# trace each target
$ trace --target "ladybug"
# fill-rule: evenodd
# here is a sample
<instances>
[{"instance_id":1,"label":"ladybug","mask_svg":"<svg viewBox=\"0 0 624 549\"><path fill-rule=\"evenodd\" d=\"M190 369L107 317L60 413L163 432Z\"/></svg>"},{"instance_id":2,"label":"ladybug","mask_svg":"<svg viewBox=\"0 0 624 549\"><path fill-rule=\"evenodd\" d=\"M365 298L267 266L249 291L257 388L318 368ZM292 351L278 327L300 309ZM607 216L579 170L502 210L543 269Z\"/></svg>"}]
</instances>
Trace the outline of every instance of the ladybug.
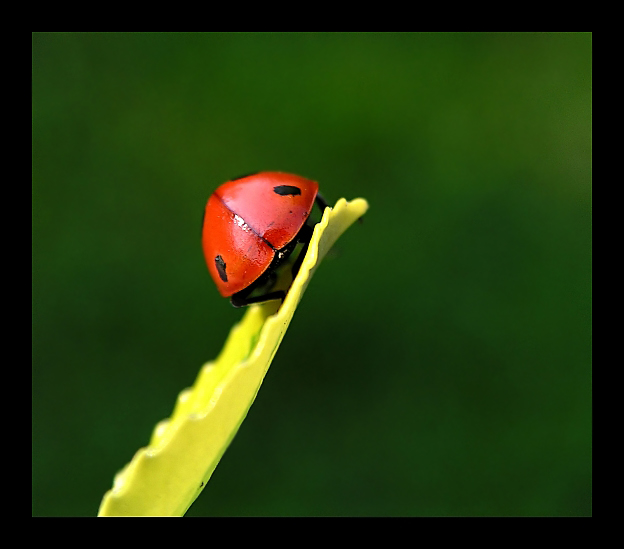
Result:
<instances>
[{"instance_id":1,"label":"ladybug","mask_svg":"<svg viewBox=\"0 0 624 549\"><path fill-rule=\"evenodd\" d=\"M294 277L299 269L314 229L306 223L316 202L322 212L328 205L318 192L318 183L297 175L278 172L260 172L233 179L223 184L210 196L205 209L202 230L202 246L208 269L221 295L230 298L233 307L239 307L285 297L285 291L270 291L261 295L250 296L254 291L269 287L275 276L275 270L289 258L298 243L302 242L304 246L292 268Z\"/></svg>"}]
</instances>

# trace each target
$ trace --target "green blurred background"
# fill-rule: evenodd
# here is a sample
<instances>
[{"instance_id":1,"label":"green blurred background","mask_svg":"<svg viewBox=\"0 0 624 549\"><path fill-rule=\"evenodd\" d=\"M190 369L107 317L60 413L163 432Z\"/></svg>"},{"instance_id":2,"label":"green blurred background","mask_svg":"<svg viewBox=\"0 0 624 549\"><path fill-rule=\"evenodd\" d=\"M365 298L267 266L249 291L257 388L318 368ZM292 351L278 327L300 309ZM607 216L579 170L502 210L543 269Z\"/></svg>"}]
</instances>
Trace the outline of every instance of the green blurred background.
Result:
<instances>
[{"instance_id":1,"label":"green blurred background","mask_svg":"<svg viewBox=\"0 0 624 549\"><path fill-rule=\"evenodd\" d=\"M201 365L217 355L231 327L243 314L219 296L206 270L199 241L201 216L208 196L223 180L262 169L293 172L319 181L326 199L365 197L371 205L364 223L350 228L315 274L245 422L189 515L590 515L592 480L591 313L591 102L592 36L586 34L239 34L33 34L32 515L94 515L114 476L148 440L154 424L169 415L179 391L192 384Z\"/></svg>"}]
</instances>

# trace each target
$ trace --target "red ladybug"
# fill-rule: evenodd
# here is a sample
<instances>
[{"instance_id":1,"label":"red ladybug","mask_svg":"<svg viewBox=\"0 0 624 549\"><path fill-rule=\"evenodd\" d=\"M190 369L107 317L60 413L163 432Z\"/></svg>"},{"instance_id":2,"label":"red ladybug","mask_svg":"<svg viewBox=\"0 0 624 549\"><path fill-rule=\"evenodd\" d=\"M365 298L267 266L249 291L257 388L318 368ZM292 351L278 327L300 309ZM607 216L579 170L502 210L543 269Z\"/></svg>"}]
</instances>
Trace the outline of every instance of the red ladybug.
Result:
<instances>
[{"instance_id":1,"label":"red ladybug","mask_svg":"<svg viewBox=\"0 0 624 549\"><path fill-rule=\"evenodd\" d=\"M221 295L230 298L233 305L237 307L274 299L284 299L284 291L275 291L256 296L249 297L255 290L269 286L276 268L288 259L298 242L303 242L305 246L293 266L293 276L297 272L308 246L313 230L306 222L316 201L322 212L327 204L318 193L318 183L296 175L277 172L261 172L231 180L218 187L208 200L205 210L202 231L202 245L208 269Z\"/></svg>"}]
</instances>

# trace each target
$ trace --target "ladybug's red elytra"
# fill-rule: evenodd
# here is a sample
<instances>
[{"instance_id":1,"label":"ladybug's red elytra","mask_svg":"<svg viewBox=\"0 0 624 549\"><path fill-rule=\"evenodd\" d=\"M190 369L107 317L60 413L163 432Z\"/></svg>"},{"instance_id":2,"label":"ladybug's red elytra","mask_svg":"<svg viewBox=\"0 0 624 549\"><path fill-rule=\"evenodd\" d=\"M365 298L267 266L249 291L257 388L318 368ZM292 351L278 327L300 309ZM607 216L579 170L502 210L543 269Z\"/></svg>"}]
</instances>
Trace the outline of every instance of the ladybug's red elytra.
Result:
<instances>
[{"instance_id":1,"label":"ladybug's red elytra","mask_svg":"<svg viewBox=\"0 0 624 549\"><path fill-rule=\"evenodd\" d=\"M299 241L305 244L293 267L293 276L298 270L312 235L312 228L306 223L316 202L323 212L328 203L319 195L317 183L297 175L278 172L260 172L229 181L218 187L210 197L205 208L202 232L202 245L208 269L221 295L229 298L235 307L276 299L282 299L286 296L282 290L251 297L253 291L268 285L276 268L288 259Z\"/></svg>"}]
</instances>

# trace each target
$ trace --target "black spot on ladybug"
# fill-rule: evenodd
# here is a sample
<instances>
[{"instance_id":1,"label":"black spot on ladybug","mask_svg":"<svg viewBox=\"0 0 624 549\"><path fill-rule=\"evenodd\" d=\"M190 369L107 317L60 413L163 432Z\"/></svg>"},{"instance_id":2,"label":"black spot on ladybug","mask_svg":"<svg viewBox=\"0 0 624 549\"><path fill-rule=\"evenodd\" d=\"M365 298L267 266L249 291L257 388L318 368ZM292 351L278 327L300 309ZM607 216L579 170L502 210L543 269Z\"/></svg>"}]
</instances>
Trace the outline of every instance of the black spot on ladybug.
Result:
<instances>
[{"instance_id":1,"label":"black spot on ladybug","mask_svg":"<svg viewBox=\"0 0 624 549\"><path fill-rule=\"evenodd\" d=\"M288 185L280 185L273 188L273 191L277 194L281 196L294 195L301 195L301 190L299 187Z\"/></svg>"},{"instance_id":2,"label":"black spot on ladybug","mask_svg":"<svg viewBox=\"0 0 624 549\"><path fill-rule=\"evenodd\" d=\"M215 264L220 277L223 282L227 282L229 280L228 279L226 271L226 264L222 257L223 256L217 255L215 258Z\"/></svg>"}]
</instances>

